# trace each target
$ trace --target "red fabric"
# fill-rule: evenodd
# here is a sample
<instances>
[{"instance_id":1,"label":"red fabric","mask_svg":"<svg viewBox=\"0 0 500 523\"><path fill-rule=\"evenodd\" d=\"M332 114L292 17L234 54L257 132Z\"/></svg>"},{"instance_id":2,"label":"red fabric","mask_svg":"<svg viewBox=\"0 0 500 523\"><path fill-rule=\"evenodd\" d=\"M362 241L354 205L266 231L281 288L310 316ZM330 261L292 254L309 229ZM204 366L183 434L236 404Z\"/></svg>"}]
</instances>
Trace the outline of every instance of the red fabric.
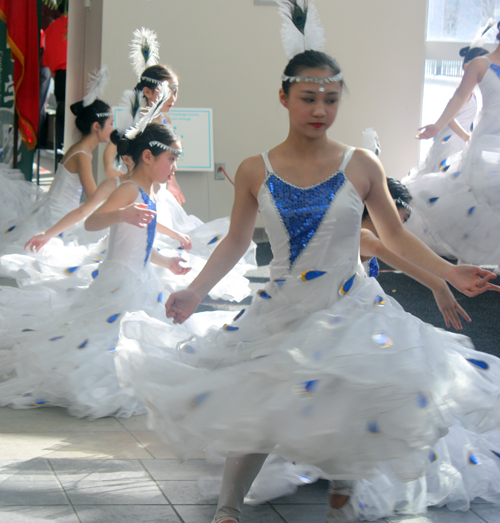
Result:
<instances>
[{"instance_id":1,"label":"red fabric","mask_svg":"<svg viewBox=\"0 0 500 523\"><path fill-rule=\"evenodd\" d=\"M14 61L14 79L15 107L18 115L19 125L19 130L28 149L33 149L37 144L36 132L38 128L39 110L39 66L37 2L30 0L0 0L0 18L7 24L7 43L9 44Z\"/></svg>"},{"instance_id":2,"label":"red fabric","mask_svg":"<svg viewBox=\"0 0 500 523\"><path fill-rule=\"evenodd\" d=\"M45 31L45 48L44 52L43 65L49 67L52 73L54 73L58 70L66 70L67 66L67 33L68 17L67 16L62 16L53 21Z\"/></svg>"}]
</instances>

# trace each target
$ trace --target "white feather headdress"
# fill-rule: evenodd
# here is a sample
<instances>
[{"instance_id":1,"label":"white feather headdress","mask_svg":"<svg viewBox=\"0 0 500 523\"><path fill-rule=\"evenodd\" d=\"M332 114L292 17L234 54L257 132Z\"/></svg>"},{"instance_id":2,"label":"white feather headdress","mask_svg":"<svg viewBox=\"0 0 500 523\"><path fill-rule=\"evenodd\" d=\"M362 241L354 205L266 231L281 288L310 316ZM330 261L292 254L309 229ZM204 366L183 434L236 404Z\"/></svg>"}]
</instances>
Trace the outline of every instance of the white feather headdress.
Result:
<instances>
[{"instance_id":1,"label":"white feather headdress","mask_svg":"<svg viewBox=\"0 0 500 523\"><path fill-rule=\"evenodd\" d=\"M363 138L363 148L370 150L378 156L380 155L381 151L379 136L373 128L367 128L362 132Z\"/></svg>"},{"instance_id":2,"label":"white feather headdress","mask_svg":"<svg viewBox=\"0 0 500 523\"><path fill-rule=\"evenodd\" d=\"M89 75L89 81L87 85L87 93L83 99L83 106L86 107L92 104L96 99L101 98L105 87L109 80L109 74L107 66L103 65L99 71L95 70L94 72Z\"/></svg>"},{"instance_id":3,"label":"white feather headdress","mask_svg":"<svg viewBox=\"0 0 500 523\"><path fill-rule=\"evenodd\" d=\"M162 106L171 96L171 91L167 82L163 82L160 87L158 96L156 102L147 108L147 112L143 115L136 125L125 132L125 137L129 139L133 139L143 132L149 123L153 122L160 114Z\"/></svg>"},{"instance_id":4,"label":"white feather headdress","mask_svg":"<svg viewBox=\"0 0 500 523\"><path fill-rule=\"evenodd\" d=\"M156 33L150 29L144 28L134 30L131 46L130 57L132 62L132 66L135 73L139 79L146 68L155 65L159 62L159 44Z\"/></svg>"},{"instance_id":5,"label":"white feather headdress","mask_svg":"<svg viewBox=\"0 0 500 523\"><path fill-rule=\"evenodd\" d=\"M492 28L496 27L497 22L492 18L490 18L483 28L478 30L472 41L470 45L470 49L476 48L478 47L482 47L486 41L488 34Z\"/></svg>"},{"instance_id":6,"label":"white feather headdress","mask_svg":"<svg viewBox=\"0 0 500 523\"><path fill-rule=\"evenodd\" d=\"M306 50L322 50L325 42L324 31L320 23L319 16L316 8L311 0L277 0L279 8L279 13L283 20L281 31L281 37L284 48L288 58L290 59Z\"/></svg>"}]
</instances>

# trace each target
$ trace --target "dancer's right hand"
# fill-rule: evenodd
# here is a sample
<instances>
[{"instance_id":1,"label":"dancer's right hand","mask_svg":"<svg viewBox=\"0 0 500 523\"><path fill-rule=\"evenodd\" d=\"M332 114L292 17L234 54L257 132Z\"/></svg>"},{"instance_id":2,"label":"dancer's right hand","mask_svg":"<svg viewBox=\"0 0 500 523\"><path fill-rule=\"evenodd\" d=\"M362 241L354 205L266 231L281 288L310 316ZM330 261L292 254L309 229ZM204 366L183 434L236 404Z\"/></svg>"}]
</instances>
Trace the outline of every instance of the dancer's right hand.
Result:
<instances>
[{"instance_id":1,"label":"dancer's right hand","mask_svg":"<svg viewBox=\"0 0 500 523\"><path fill-rule=\"evenodd\" d=\"M123 221L141 228L147 227L147 226L155 216L156 212L148 208L147 205L143 204L132 203L123 209Z\"/></svg>"},{"instance_id":2,"label":"dancer's right hand","mask_svg":"<svg viewBox=\"0 0 500 523\"><path fill-rule=\"evenodd\" d=\"M418 129L419 132L416 136L417 139L429 139L435 137L438 133L440 129L434 124L430 124L422 127Z\"/></svg>"},{"instance_id":3,"label":"dancer's right hand","mask_svg":"<svg viewBox=\"0 0 500 523\"><path fill-rule=\"evenodd\" d=\"M187 289L173 293L170 295L165 306L167 318L173 318L174 323L182 324L186 320L195 312L201 300L195 292Z\"/></svg>"},{"instance_id":4,"label":"dancer's right hand","mask_svg":"<svg viewBox=\"0 0 500 523\"><path fill-rule=\"evenodd\" d=\"M52 238L44 233L38 233L33 237L25 244L24 248L27 249L29 248L32 252L37 252Z\"/></svg>"}]
</instances>

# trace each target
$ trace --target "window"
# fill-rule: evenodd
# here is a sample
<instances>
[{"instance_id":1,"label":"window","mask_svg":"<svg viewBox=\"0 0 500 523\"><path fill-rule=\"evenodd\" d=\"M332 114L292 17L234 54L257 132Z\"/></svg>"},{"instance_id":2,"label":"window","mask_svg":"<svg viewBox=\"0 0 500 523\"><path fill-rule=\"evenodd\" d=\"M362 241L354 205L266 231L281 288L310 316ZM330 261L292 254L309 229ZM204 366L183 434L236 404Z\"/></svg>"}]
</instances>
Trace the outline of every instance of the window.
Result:
<instances>
[{"instance_id":1,"label":"window","mask_svg":"<svg viewBox=\"0 0 500 523\"><path fill-rule=\"evenodd\" d=\"M422 118L422 125L434 122L438 118L460 82L463 73L462 60L459 54L460 49L470 44L479 30L484 27L490 18L500 20L500 0L428 0L428 8L425 73ZM497 30L493 29L489 33L484 47L494 50ZM420 157L423 160L432 144L432 140L421 140Z\"/></svg>"}]
</instances>

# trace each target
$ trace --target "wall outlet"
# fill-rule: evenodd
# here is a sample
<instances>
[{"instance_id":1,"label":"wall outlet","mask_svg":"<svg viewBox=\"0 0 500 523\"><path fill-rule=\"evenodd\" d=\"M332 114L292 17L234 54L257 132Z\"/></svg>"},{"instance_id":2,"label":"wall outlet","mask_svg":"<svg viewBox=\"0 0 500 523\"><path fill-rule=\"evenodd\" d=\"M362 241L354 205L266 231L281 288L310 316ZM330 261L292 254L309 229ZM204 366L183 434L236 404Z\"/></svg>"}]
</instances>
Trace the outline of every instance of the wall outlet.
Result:
<instances>
[{"instance_id":1,"label":"wall outlet","mask_svg":"<svg viewBox=\"0 0 500 523\"><path fill-rule=\"evenodd\" d=\"M215 180L224 180L225 178L224 169L225 171L225 163L215 163L215 167L214 172L215 176Z\"/></svg>"}]
</instances>

